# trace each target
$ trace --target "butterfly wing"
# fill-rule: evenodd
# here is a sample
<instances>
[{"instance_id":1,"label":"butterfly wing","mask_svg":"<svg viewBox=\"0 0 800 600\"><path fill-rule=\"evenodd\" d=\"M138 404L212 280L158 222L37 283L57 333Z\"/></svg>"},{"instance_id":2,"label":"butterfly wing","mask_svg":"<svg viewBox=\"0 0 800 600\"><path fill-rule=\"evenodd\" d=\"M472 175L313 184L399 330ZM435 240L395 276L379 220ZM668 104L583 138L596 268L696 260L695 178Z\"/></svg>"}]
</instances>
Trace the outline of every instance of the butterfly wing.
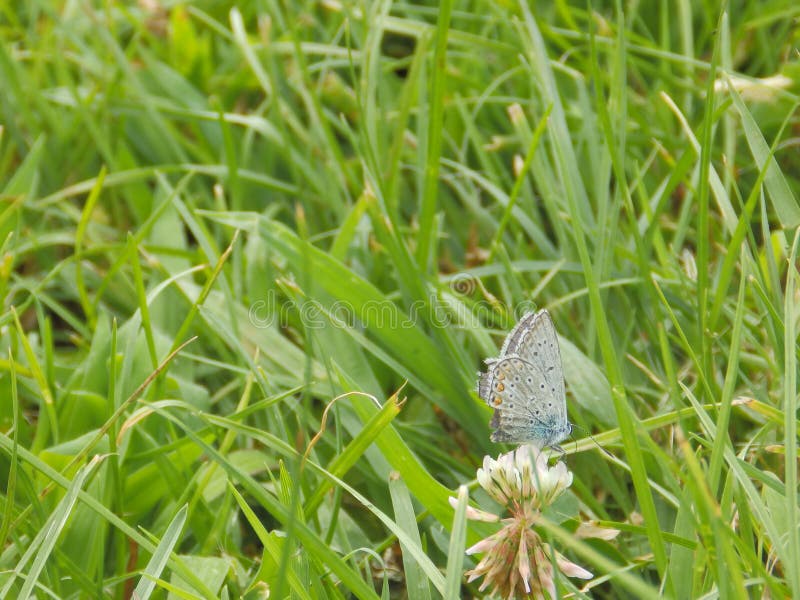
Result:
<instances>
[{"instance_id":1,"label":"butterfly wing","mask_svg":"<svg viewBox=\"0 0 800 600\"><path fill-rule=\"evenodd\" d=\"M488 361L488 371L480 376L478 387L481 398L496 409L491 424L494 429L491 439L496 442L533 442L541 447L554 444L568 434L565 409L559 406L565 402L557 397L557 387L548 383L540 366L525 360L518 356L506 356L499 359Z\"/></svg>"},{"instance_id":2,"label":"butterfly wing","mask_svg":"<svg viewBox=\"0 0 800 600\"><path fill-rule=\"evenodd\" d=\"M566 397L563 371L557 334L554 324L547 310L543 309L535 313L529 313L525 315L508 335L501 351L501 357L508 355L515 355L526 361L539 367L543 375L547 388L556 399L555 405L559 423L567 423Z\"/></svg>"}]
</instances>

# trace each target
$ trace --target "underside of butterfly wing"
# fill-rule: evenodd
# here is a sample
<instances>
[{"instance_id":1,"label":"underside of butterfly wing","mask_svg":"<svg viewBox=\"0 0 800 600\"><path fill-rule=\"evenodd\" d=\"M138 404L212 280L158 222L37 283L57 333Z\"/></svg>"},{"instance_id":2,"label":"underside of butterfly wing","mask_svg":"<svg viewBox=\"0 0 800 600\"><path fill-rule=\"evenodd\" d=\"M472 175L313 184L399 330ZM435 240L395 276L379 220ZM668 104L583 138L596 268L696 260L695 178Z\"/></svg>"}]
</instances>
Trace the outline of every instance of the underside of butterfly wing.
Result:
<instances>
[{"instance_id":1,"label":"underside of butterfly wing","mask_svg":"<svg viewBox=\"0 0 800 600\"><path fill-rule=\"evenodd\" d=\"M556 407L559 412L559 417L566 419L565 387L558 339L553 321L547 310L543 309L535 313L527 313L515 327L508 336L501 351L501 358L506 355L515 355L539 368L544 378L546 386L550 389L556 398L563 399Z\"/></svg>"},{"instance_id":2,"label":"underside of butterfly wing","mask_svg":"<svg viewBox=\"0 0 800 600\"><path fill-rule=\"evenodd\" d=\"M564 381L557 335L551 317L545 309L534 313L527 313L508 335L501 350L500 358L486 360L487 371L479 374L477 389L480 397L495 410L491 423L493 430L491 437L494 442L533 443L541 447L554 446L569 435L573 429L568 421Z\"/></svg>"},{"instance_id":3,"label":"underside of butterfly wing","mask_svg":"<svg viewBox=\"0 0 800 600\"><path fill-rule=\"evenodd\" d=\"M486 359L487 368L487 372L478 374L478 380L477 391L481 399L488 403L490 403L492 397L491 392L493 385L493 370L492 365L496 363L498 359Z\"/></svg>"},{"instance_id":4,"label":"underside of butterfly wing","mask_svg":"<svg viewBox=\"0 0 800 600\"><path fill-rule=\"evenodd\" d=\"M553 385L548 384L540 368L535 364L516 356L508 356L492 362L487 372L481 375L479 382L479 389L481 396L495 411L491 424L494 430L491 439L496 442L531 442L541 447L555 444L568 435L571 430L567 421L565 412L559 408L565 399L556 397L557 388Z\"/></svg>"},{"instance_id":5,"label":"underside of butterfly wing","mask_svg":"<svg viewBox=\"0 0 800 600\"><path fill-rule=\"evenodd\" d=\"M494 442L519 443L531 443L541 448L546 447L554 447L571 434L572 428L568 422L560 423L548 418L538 419L530 415L522 414L514 411L502 410L495 410L493 417L490 424L493 429L490 440Z\"/></svg>"}]
</instances>

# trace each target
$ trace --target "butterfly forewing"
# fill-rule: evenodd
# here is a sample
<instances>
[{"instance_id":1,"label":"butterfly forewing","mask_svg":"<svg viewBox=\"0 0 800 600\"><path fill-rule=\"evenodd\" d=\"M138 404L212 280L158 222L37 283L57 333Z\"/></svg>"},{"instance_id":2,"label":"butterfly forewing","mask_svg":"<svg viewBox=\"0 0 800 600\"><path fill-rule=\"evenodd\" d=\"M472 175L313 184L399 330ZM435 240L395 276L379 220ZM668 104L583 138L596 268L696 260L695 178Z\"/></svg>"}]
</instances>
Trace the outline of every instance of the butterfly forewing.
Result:
<instances>
[{"instance_id":1,"label":"butterfly forewing","mask_svg":"<svg viewBox=\"0 0 800 600\"><path fill-rule=\"evenodd\" d=\"M543 309L535 313L527 313L515 327L508 336L501 351L501 358L505 355L515 355L529 362L538 366L543 374L549 388L553 389L553 393L557 398L562 399L558 408L566 419L565 388L558 339L554 324L547 310Z\"/></svg>"}]
</instances>

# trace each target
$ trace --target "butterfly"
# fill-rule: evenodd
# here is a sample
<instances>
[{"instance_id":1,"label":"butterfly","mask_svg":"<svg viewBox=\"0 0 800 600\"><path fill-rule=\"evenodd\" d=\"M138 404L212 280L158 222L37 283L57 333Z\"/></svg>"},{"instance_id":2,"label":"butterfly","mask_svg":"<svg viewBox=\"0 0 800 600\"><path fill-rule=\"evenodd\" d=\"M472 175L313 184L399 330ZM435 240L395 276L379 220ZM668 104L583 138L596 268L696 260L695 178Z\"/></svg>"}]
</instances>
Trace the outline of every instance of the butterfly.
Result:
<instances>
[{"instance_id":1,"label":"butterfly","mask_svg":"<svg viewBox=\"0 0 800 600\"><path fill-rule=\"evenodd\" d=\"M506 338L498 358L486 359L487 371L479 374L477 389L479 396L496 410L490 424L493 429L491 436L492 442L531 443L541 448L548 447L564 452L557 444L570 435L573 429L567 417L565 386L557 336L554 324L547 310L543 309L537 312L525 314Z\"/></svg>"}]
</instances>

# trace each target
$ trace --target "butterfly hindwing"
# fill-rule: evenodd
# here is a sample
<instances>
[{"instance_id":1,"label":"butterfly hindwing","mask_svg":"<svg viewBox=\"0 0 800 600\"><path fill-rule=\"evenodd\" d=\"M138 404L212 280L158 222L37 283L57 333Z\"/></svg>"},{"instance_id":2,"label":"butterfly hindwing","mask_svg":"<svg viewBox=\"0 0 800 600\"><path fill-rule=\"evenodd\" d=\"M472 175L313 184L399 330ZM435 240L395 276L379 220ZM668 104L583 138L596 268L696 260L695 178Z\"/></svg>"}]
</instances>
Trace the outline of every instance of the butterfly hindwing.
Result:
<instances>
[{"instance_id":1,"label":"butterfly hindwing","mask_svg":"<svg viewBox=\"0 0 800 600\"><path fill-rule=\"evenodd\" d=\"M517 356L506 356L490 363L487 373L482 375L479 384L480 396L496 410L491 424L495 431L492 436L492 441L522 442L527 441L536 442L542 445L549 445L550 440L560 435L566 425L566 417L561 416L562 411L559 407L564 401L555 396L556 388L547 382L541 369L535 364L524 360Z\"/></svg>"},{"instance_id":2,"label":"butterfly hindwing","mask_svg":"<svg viewBox=\"0 0 800 600\"><path fill-rule=\"evenodd\" d=\"M546 385L544 376L539 367L516 356L506 356L489 363L487 372L481 375L479 386L479 392L482 398L491 406L496 409L527 412L530 407L542 407L554 393L555 388Z\"/></svg>"},{"instance_id":3,"label":"butterfly hindwing","mask_svg":"<svg viewBox=\"0 0 800 600\"><path fill-rule=\"evenodd\" d=\"M485 373L479 373L478 385L477 390L480 398L489 403L491 398L491 394L493 374L492 365L497 362L497 359L488 359L485 361L488 368Z\"/></svg>"},{"instance_id":4,"label":"butterfly hindwing","mask_svg":"<svg viewBox=\"0 0 800 600\"><path fill-rule=\"evenodd\" d=\"M504 410L495 410L491 423L492 428L491 441L496 442L523 443L529 442L541 447L553 445L564 438L569 432L564 428L569 426L559 426L533 417L529 414L525 414Z\"/></svg>"}]
</instances>

